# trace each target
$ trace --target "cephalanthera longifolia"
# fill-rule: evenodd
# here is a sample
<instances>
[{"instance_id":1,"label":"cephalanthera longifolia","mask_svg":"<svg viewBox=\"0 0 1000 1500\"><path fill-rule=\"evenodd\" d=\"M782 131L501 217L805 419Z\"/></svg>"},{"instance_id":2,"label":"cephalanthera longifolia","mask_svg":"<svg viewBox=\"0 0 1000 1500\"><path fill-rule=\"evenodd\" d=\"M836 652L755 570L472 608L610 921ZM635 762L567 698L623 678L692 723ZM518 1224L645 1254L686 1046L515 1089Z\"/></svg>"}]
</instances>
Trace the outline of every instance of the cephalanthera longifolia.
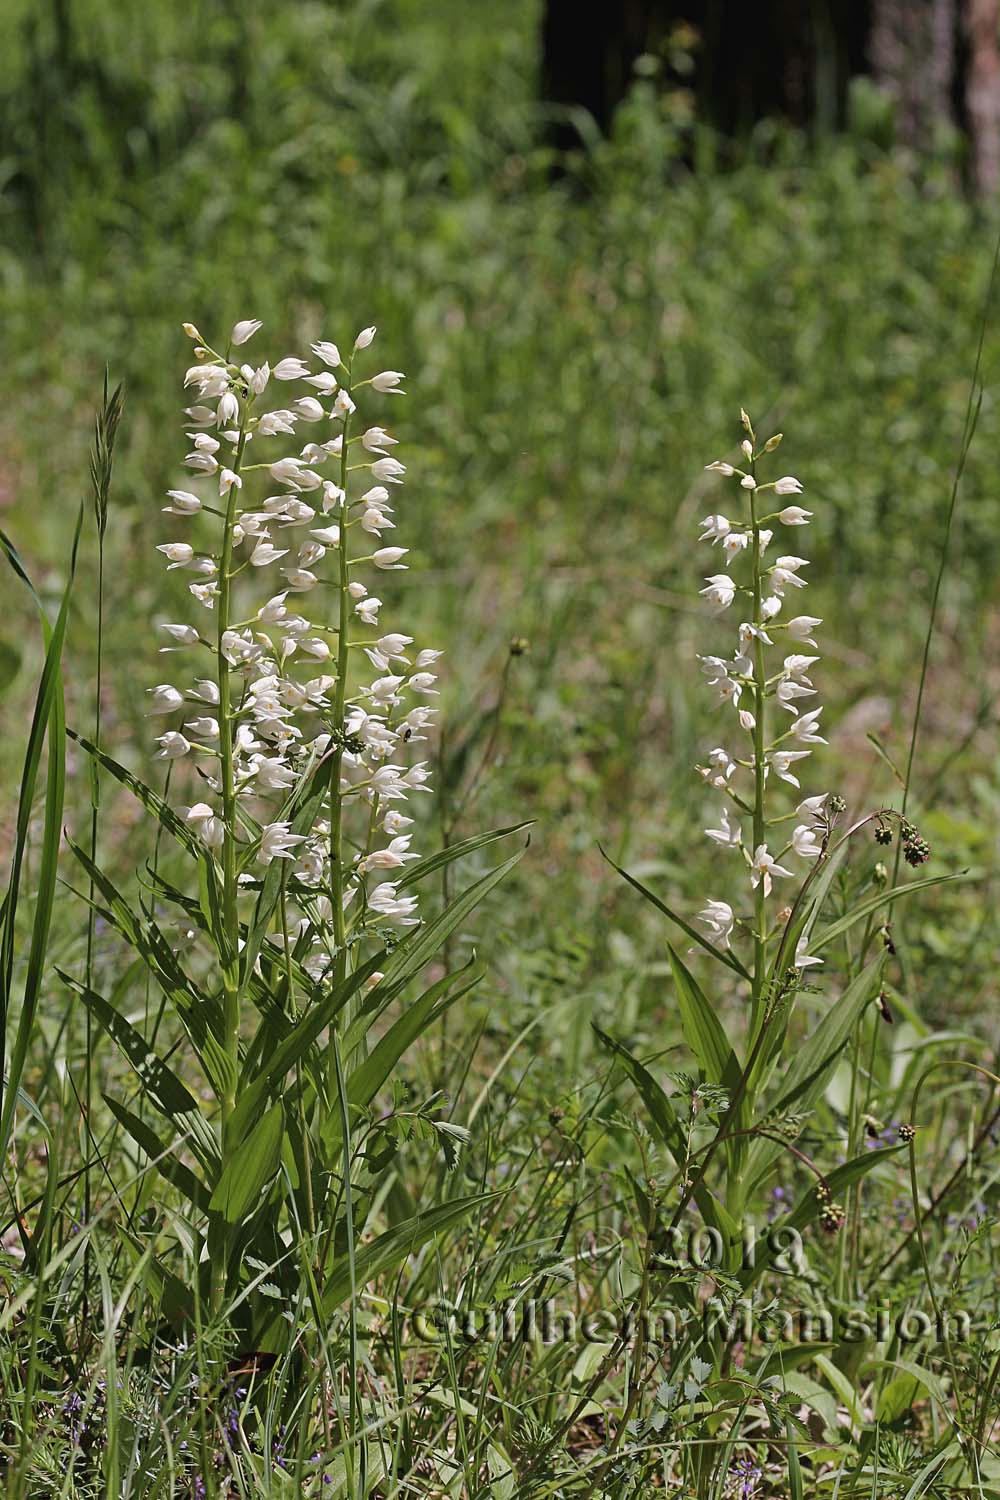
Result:
<instances>
[{"instance_id":1,"label":"cephalanthera longifolia","mask_svg":"<svg viewBox=\"0 0 1000 1500\"><path fill-rule=\"evenodd\" d=\"M805 489L798 478L774 471L781 433L759 443L748 414L743 410L739 455L706 466L732 487L732 497L701 521L699 541L719 554L723 570L707 574L701 594L720 625L736 620L729 647L712 639L698 660L724 722L696 770L716 801L704 834L722 853L694 925L630 875L626 877L694 942L687 956L669 949L679 1020L699 1076L678 1075L671 1093L620 1041L601 1035L649 1104L658 1137L672 1161L672 1173L657 1187L655 1210L671 1233L694 1212L724 1248L724 1263L741 1292L749 1292L763 1272L742 1259L747 1215L757 1212L781 1162L795 1162L809 1173L813 1184L787 1221L797 1233L813 1222L835 1234L845 1215L834 1195L858 1182L900 1144L862 1151L853 1114L839 1164L819 1163L801 1135L851 1040L866 1017L886 1006L881 983L890 952L885 916L895 899L934 881L897 885L881 863L858 884L850 908L832 921L823 914L854 835L868 825L883 844L899 826L901 852L911 866L923 863L930 851L913 825L898 812L882 808L840 828L847 807L843 796L804 783L813 750L825 745L816 685L821 618L799 611L810 562L788 545L814 517L799 500ZM840 992L830 955L840 956L840 939L859 923L864 939L846 959ZM799 1001L818 993L822 999L809 1023L796 1014ZM716 992L698 967L709 955L722 982ZM655 1256L645 1267L650 1284L655 1280Z\"/></svg>"},{"instance_id":2,"label":"cephalanthera longifolia","mask_svg":"<svg viewBox=\"0 0 1000 1500\"><path fill-rule=\"evenodd\" d=\"M67 976L136 1068L139 1085L171 1129L164 1133L112 1098L114 1115L186 1199L205 1247L206 1291L217 1311L234 1298L247 1334L258 1341L280 1322L272 1303L259 1307L246 1265L288 1266L290 1287L300 1275L299 1250L307 1240L324 1303L332 1309L364 1276L365 1256L381 1270L467 1211L469 1200L452 1201L408 1221L409 1243L395 1224L362 1253L356 1244L379 1177L400 1141L422 1131L452 1157L463 1132L439 1115L440 1096L376 1119L367 1109L407 1046L479 977L443 975L421 993L413 985L430 957L514 860L488 872L439 914L422 919L416 891L421 878L500 835L480 835L422 860L412 847L411 795L428 791L429 772L421 751L433 724L439 652L389 624L376 587L407 567L408 549L395 542L404 473L386 408L403 395L403 374L374 364L375 327L363 328L345 355L328 339L311 343L310 356L246 362L243 347L261 331L258 320L243 320L219 349L188 324L196 359L183 380L197 400L185 408L187 487L171 487L162 506L174 534L155 543L171 575L190 578L172 617L160 624L165 679L148 689L147 711L159 730L150 758L167 766L167 795L161 796L87 740L83 746L142 801L194 862L197 880L179 885L171 864L151 866L156 908L135 912L85 851L77 849L112 920L145 960L185 1032L218 1108L214 1113L191 1093L186 1065L169 1066L104 998ZM390 1025L385 1012L404 997L407 1005Z\"/></svg>"}]
</instances>

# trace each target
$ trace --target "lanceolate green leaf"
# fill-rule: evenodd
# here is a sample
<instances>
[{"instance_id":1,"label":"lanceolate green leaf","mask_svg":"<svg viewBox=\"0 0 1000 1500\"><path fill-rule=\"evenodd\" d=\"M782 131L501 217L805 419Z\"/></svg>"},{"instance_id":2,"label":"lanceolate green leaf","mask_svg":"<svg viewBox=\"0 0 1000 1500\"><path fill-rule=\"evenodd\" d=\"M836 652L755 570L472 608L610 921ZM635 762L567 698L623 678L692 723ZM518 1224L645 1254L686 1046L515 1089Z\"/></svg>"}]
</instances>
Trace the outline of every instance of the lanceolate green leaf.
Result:
<instances>
[{"instance_id":1,"label":"lanceolate green leaf","mask_svg":"<svg viewBox=\"0 0 1000 1500\"><path fill-rule=\"evenodd\" d=\"M658 910L673 922L694 942L713 957L746 980L750 980L750 974L733 952L716 947L684 919L679 916L647 887L609 857L602 848L601 853L613 869Z\"/></svg>"},{"instance_id":2,"label":"lanceolate green leaf","mask_svg":"<svg viewBox=\"0 0 1000 1500\"><path fill-rule=\"evenodd\" d=\"M220 1027L220 1007L217 997L204 994L184 972L163 935L154 922L143 923L106 876L75 843L69 841L71 848L109 903L107 909L93 901L94 910L125 937L136 950L171 1004L186 1030L218 1097L224 1097L236 1083L236 1071L232 1060L218 1040L216 1033ZM90 899L83 893L80 899Z\"/></svg>"},{"instance_id":3,"label":"lanceolate green leaf","mask_svg":"<svg viewBox=\"0 0 1000 1500\"><path fill-rule=\"evenodd\" d=\"M376 1278L398 1269L406 1259L432 1240L460 1222L480 1206L496 1198L497 1194L483 1193L457 1199L416 1215L383 1233L370 1243L357 1248L354 1266L355 1284L358 1290ZM323 1308L326 1315L332 1315L351 1293L351 1270L345 1257L333 1270L324 1287Z\"/></svg>"},{"instance_id":4,"label":"lanceolate green leaf","mask_svg":"<svg viewBox=\"0 0 1000 1500\"><path fill-rule=\"evenodd\" d=\"M142 885L160 899L175 904L190 923L201 930L214 942L218 933L218 925L210 911L206 911L206 903L185 895L147 863L139 877ZM281 1022L287 1020L280 994L275 992L278 986L271 984L258 973L252 971L244 975L243 992L262 1014L272 1021ZM282 983L287 967L291 968L293 982L300 992L311 993L314 983L295 957L275 947L258 950L258 958L263 950L263 962L269 961L279 969ZM286 1022L285 1030L290 1029L291 1021Z\"/></svg>"},{"instance_id":5,"label":"lanceolate green leaf","mask_svg":"<svg viewBox=\"0 0 1000 1500\"><path fill-rule=\"evenodd\" d=\"M815 1028L799 1048L794 1049L788 1069L778 1084L778 1098L773 1107L776 1113L791 1108L808 1109L820 1095L832 1070L848 1041L860 1016L876 992L885 962L885 954L880 952L847 987L838 999L821 1017Z\"/></svg>"},{"instance_id":6,"label":"lanceolate green leaf","mask_svg":"<svg viewBox=\"0 0 1000 1500\"><path fill-rule=\"evenodd\" d=\"M218 1147L214 1133L202 1114L196 1101L178 1077L154 1051L132 1024L103 997L57 967L56 974L77 993L132 1066L137 1082L160 1113L173 1124L176 1130L190 1134L193 1149L207 1170L214 1171L218 1158Z\"/></svg>"},{"instance_id":7,"label":"lanceolate green leaf","mask_svg":"<svg viewBox=\"0 0 1000 1500\"><path fill-rule=\"evenodd\" d=\"M803 1113L808 1111L820 1096L863 1012L877 991L886 956L881 951L850 984L820 1019L814 1030L793 1053L788 1069L775 1083L776 1099L768 1098L768 1115L776 1116L787 1110ZM749 1152L746 1175L749 1185L759 1180L782 1151L781 1145L768 1137L755 1140Z\"/></svg>"},{"instance_id":8,"label":"lanceolate green leaf","mask_svg":"<svg viewBox=\"0 0 1000 1500\"><path fill-rule=\"evenodd\" d=\"M880 1391L876 1407L875 1418L878 1423L891 1424L895 1422L912 1408L919 1395L920 1383L913 1375L903 1374L895 1377Z\"/></svg>"},{"instance_id":9,"label":"lanceolate green leaf","mask_svg":"<svg viewBox=\"0 0 1000 1500\"><path fill-rule=\"evenodd\" d=\"M903 1147L896 1146L869 1151L837 1166L824 1175L834 1198L864 1178L869 1172L898 1156ZM800 1230L806 1229L818 1219L823 1203L813 1186L804 1193L790 1212L774 1221L773 1229L776 1233L785 1228ZM769 1263L767 1256L761 1256L741 1274L740 1281L744 1290L748 1289L767 1271ZM772 1144L765 1141L758 1144Z\"/></svg>"},{"instance_id":10,"label":"lanceolate green leaf","mask_svg":"<svg viewBox=\"0 0 1000 1500\"><path fill-rule=\"evenodd\" d=\"M920 879L865 899L852 907L851 911L822 930L811 939L809 946L810 952L817 952L847 931L859 921L905 897L944 883L966 882L984 879L984 872L966 870L959 872Z\"/></svg>"},{"instance_id":11,"label":"lanceolate green leaf","mask_svg":"<svg viewBox=\"0 0 1000 1500\"><path fill-rule=\"evenodd\" d=\"M179 1190L196 1210L203 1213L208 1211L209 1195L205 1186L190 1168L178 1158L175 1143L162 1140L148 1123L139 1118L113 1098L105 1095L106 1106L139 1147L150 1159L164 1178Z\"/></svg>"},{"instance_id":12,"label":"lanceolate green leaf","mask_svg":"<svg viewBox=\"0 0 1000 1500\"><path fill-rule=\"evenodd\" d=\"M389 1076L394 1066L413 1042L449 1008L473 989L483 976L480 970L462 984L448 993L457 976L450 974L434 985L417 1000L407 1005L399 1018L374 1047L369 1055L349 1076L347 1089L348 1102L353 1105L366 1105ZM466 968L472 967L473 959Z\"/></svg>"},{"instance_id":13,"label":"lanceolate green leaf","mask_svg":"<svg viewBox=\"0 0 1000 1500\"><path fill-rule=\"evenodd\" d=\"M155 791L102 750L72 729L67 729L68 736L136 797L157 819L163 828L199 860L210 859L206 846Z\"/></svg>"},{"instance_id":14,"label":"lanceolate green leaf","mask_svg":"<svg viewBox=\"0 0 1000 1500\"><path fill-rule=\"evenodd\" d=\"M878 1166L897 1157L905 1147L901 1145L868 1151L834 1168L826 1174L826 1179L835 1197L862 1179ZM804 1229L818 1218L823 1202L813 1186L802 1196L788 1215L775 1221L776 1226L787 1225L796 1229Z\"/></svg>"},{"instance_id":15,"label":"lanceolate green leaf","mask_svg":"<svg viewBox=\"0 0 1000 1500\"><path fill-rule=\"evenodd\" d=\"M478 880L453 900L439 916L418 929L400 945L386 966L383 978L372 993L382 1009L438 951L446 939L466 918L479 903L516 865L524 855L526 846Z\"/></svg>"},{"instance_id":16,"label":"lanceolate green leaf","mask_svg":"<svg viewBox=\"0 0 1000 1500\"><path fill-rule=\"evenodd\" d=\"M388 1008L389 1001L379 1000L378 987L375 988L345 1031L342 1041L345 1053L351 1053L364 1042L374 1023ZM458 974L446 974L433 984L429 992L435 1002L441 997L456 980ZM474 954L467 965L458 973L463 973L476 962ZM412 1003L421 1007L428 994L423 994L421 999ZM406 1007L407 1012L411 1008L411 1002L407 1000ZM447 1004L440 1007L439 1011L447 1008ZM376 1005L372 1005L373 1000L378 1001Z\"/></svg>"},{"instance_id":17,"label":"lanceolate green leaf","mask_svg":"<svg viewBox=\"0 0 1000 1500\"><path fill-rule=\"evenodd\" d=\"M440 850L410 865L396 883L399 889L412 885L461 858L500 839L532 826L531 820L471 837Z\"/></svg>"},{"instance_id":18,"label":"lanceolate green leaf","mask_svg":"<svg viewBox=\"0 0 1000 1500\"><path fill-rule=\"evenodd\" d=\"M221 1213L229 1223L238 1223L256 1203L264 1187L274 1176L279 1169L284 1128L283 1106L277 1102L258 1121L247 1137L231 1155L212 1195L209 1209Z\"/></svg>"},{"instance_id":19,"label":"lanceolate green leaf","mask_svg":"<svg viewBox=\"0 0 1000 1500\"><path fill-rule=\"evenodd\" d=\"M230 1126L237 1140L246 1130L262 1100L275 1089L346 1004L376 969L385 954L379 953L348 977L344 985L332 991L321 1001L311 1006L275 1049L255 1077L242 1076L237 1101Z\"/></svg>"},{"instance_id":20,"label":"lanceolate green leaf","mask_svg":"<svg viewBox=\"0 0 1000 1500\"><path fill-rule=\"evenodd\" d=\"M794 916L786 926L773 950L768 972L769 982L778 981L793 962L800 940L805 944L805 950L810 952L811 932L826 901L835 878L848 853L848 843L845 838L824 857L819 868L811 872L806 885L794 908ZM778 1029L776 1037L766 1046L761 1069L780 1047L781 1033Z\"/></svg>"},{"instance_id":21,"label":"lanceolate green leaf","mask_svg":"<svg viewBox=\"0 0 1000 1500\"><path fill-rule=\"evenodd\" d=\"M168 1118L198 1112L197 1102L173 1071L161 1060L126 1018L119 1013L101 996L57 966L55 971L63 982L76 992L131 1064L140 1085L159 1111Z\"/></svg>"},{"instance_id":22,"label":"lanceolate green leaf","mask_svg":"<svg viewBox=\"0 0 1000 1500\"><path fill-rule=\"evenodd\" d=\"M948 1390L940 1377L916 1361L901 1358L894 1360L874 1360L865 1365L865 1373L879 1369L895 1369L902 1372L881 1393L877 1409L877 1421L894 1421L911 1407L916 1397L916 1389L922 1387L938 1405L942 1412L949 1411L951 1403Z\"/></svg>"},{"instance_id":23,"label":"lanceolate green leaf","mask_svg":"<svg viewBox=\"0 0 1000 1500\"><path fill-rule=\"evenodd\" d=\"M196 1293L191 1285L166 1267L162 1260L151 1254L148 1262L151 1281L158 1294L159 1308L169 1323L178 1328L195 1320ZM149 1248L140 1237L132 1233L124 1226L118 1226L118 1233L134 1264L140 1255L149 1253Z\"/></svg>"},{"instance_id":24,"label":"lanceolate green leaf","mask_svg":"<svg viewBox=\"0 0 1000 1500\"><path fill-rule=\"evenodd\" d=\"M349 1076L345 1092L347 1106L355 1109L367 1105L389 1077L395 1064L422 1032L426 1030L453 1004L480 982L483 973L477 972L463 985L449 993L460 975L446 974L415 1001L407 1005L403 1013ZM342 1138L343 1107L335 1101L322 1128L322 1138L327 1150L332 1152ZM363 1012L347 1030L343 1040L343 1050L349 1054L359 1045L371 1023L370 1018ZM465 973L475 963L473 958L461 973Z\"/></svg>"},{"instance_id":25,"label":"lanceolate green leaf","mask_svg":"<svg viewBox=\"0 0 1000 1500\"><path fill-rule=\"evenodd\" d=\"M697 1060L708 1081L726 1087L732 1095L739 1083L741 1067L714 1009L695 979L686 968L673 947L668 944L668 953L677 991L682 1029L688 1046Z\"/></svg>"},{"instance_id":26,"label":"lanceolate green leaf","mask_svg":"<svg viewBox=\"0 0 1000 1500\"><path fill-rule=\"evenodd\" d=\"M209 1023L216 1018L217 1005L196 988L177 960L169 944L154 922L144 923L107 876L74 841L68 840L69 846L107 903L107 909L99 910L141 956L154 977L171 999L189 1027L193 1039L199 1046Z\"/></svg>"},{"instance_id":27,"label":"lanceolate green leaf","mask_svg":"<svg viewBox=\"0 0 1000 1500\"><path fill-rule=\"evenodd\" d=\"M669 1097L641 1062L621 1043L601 1030L595 1023L592 1028L601 1043L615 1057L637 1089L650 1115L654 1130L679 1166L684 1162L686 1145L684 1133Z\"/></svg>"}]
</instances>

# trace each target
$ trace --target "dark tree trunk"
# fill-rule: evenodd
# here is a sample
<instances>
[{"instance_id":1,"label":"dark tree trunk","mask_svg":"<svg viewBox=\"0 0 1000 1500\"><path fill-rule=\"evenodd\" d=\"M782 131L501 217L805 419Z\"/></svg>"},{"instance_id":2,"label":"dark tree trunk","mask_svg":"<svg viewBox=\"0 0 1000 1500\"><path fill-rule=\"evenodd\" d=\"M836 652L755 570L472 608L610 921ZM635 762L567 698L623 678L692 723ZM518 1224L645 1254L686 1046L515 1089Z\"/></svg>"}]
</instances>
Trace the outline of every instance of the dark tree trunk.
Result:
<instances>
[{"instance_id":1,"label":"dark tree trunk","mask_svg":"<svg viewBox=\"0 0 1000 1500\"><path fill-rule=\"evenodd\" d=\"M874 0L870 51L871 71L880 88L892 97L896 106L896 136L905 145L920 150L931 144L937 125L955 123L956 42L957 38L956 0Z\"/></svg>"},{"instance_id":2,"label":"dark tree trunk","mask_svg":"<svg viewBox=\"0 0 1000 1500\"><path fill-rule=\"evenodd\" d=\"M1000 49L998 45L998 0L620 0L588 5L576 0L546 0L543 30L543 87L545 99L560 107L553 137L561 148L579 143L580 131L572 121L572 109L583 110L605 132L631 81L635 60L644 51L654 52L682 24L697 36L693 74L680 81L695 92L698 118L728 136L744 135L762 119L779 116L801 127L835 131L845 123L850 79L866 72L894 100L896 139L918 151L929 147L941 125L960 125L968 131L976 189L987 192L1000 185Z\"/></svg>"},{"instance_id":3,"label":"dark tree trunk","mask_svg":"<svg viewBox=\"0 0 1000 1500\"><path fill-rule=\"evenodd\" d=\"M968 0L965 22L968 51L968 64L965 103L972 143L973 175L977 191L984 194L995 192L1000 182L1000 47L998 43L998 0Z\"/></svg>"}]
</instances>

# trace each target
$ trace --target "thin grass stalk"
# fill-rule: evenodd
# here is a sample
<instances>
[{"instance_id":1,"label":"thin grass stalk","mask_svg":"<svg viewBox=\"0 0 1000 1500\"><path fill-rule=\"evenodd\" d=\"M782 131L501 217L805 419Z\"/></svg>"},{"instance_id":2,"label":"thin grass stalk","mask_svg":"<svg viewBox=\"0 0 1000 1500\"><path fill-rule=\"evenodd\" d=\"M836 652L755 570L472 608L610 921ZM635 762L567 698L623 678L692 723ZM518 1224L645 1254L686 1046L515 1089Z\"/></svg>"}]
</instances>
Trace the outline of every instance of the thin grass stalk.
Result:
<instances>
[{"instance_id":1,"label":"thin grass stalk","mask_svg":"<svg viewBox=\"0 0 1000 1500\"><path fill-rule=\"evenodd\" d=\"M65 713L61 663L83 519L82 504L75 525L68 577L55 627L51 626L10 541L0 533L0 543L15 570L30 589L40 610L46 653L25 754L18 805L15 843L7 894L3 905L0 947L0 1160L5 1160L12 1134L17 1095L32 1036L48 942L57 874L65 784ZM45 813L40 866L36 882L36 899L21 1006L11 1060L7 1069L6 1034L13 988L16 919L22 870L41 756L47 743Z\"/></svg>"},{"instance_id":2,"label":"thin grass stalk","mask_svg":"<svg viewBox=\"0 0 1000 1500\"><path fill-rule=\"evenodd\" d=\"M902 782L901 817L905 817L910 801L917 747L941 592L949 557L951 538L962 480L980 416L983 397L981 372L984 344L1000 261L1000 239L998 235L984 298L958 456L949 495L921 658L916 697ZM849 1196L850 1211L846 1234L841 1242L836 1280L836 1295L840 1299L844 1294L849 1258L851 1275L856 1273L856 1243L861 1211L862 1185L858 1183ZM852 1040L851 1082L848 1157L855 1155L860 1137L856 1103L859 1085L861 1039L864 1023L864 1017L859 1022ZM899 881L902 841L896 838L892 879L887 889L894 889ZM859 954L859 963L863 963L873 924L869 919ZM872 1057L877 1049L877 1028L872 1040Z\"/></svg>"},{"instance_id":3,"label":"thin grass stalk","mask_svg":"<svg viewBox=\"0 0 1000 1500\"><path fill-rule=\"evenodd\" d=\"M914 1218L914 1229L925 1286L934 1311L937 1324L942 1330L946 1359L951 1376L957 1415L957 1429L964 1456L974 1473L976 1453L974 1444L967 1447L968 1436L959 1372L947 1320L943 1319L941 1304L928 1254L924 1231L924 1218L921 1208L915 1144L915 1139L911 1137L908 1148L911 1203ZM913 1093L911 1108L911 1119L916 1119L922 1090L934 1071L947 1067L956 1067L966 1069L986 1079L994 1086L1000 1085L1000 1078L988 1069L975 1064L956 1059L942 1059L930 1065L918 1080Z\"/></svg>"},{"instance_id":4,"label":"thin grass stalk","mask_svg":"<svg viewBox=\"0 0 1000 1500\"><path fill-rule=\"evenodd\" d=\"M998 235L983 303L975 357L970 383L958 460L950 491L921 660L921 665L904 775L901 811L905 815L908 806L931 653L943 580L947 566L952 532L961 484L981 410L984 392L981 375L985 339L1000 265L1000 235ZM892 886L898 881L901 846L897 839Z\"/></svg>"},{"instance_id":5,"label":"thin grass stalk","mask_svg":"<svg viewBox=\"0 0 1000 1500\"><path fill-rule=\"evenodd\" d=\"M42 1287L48 1264L54 1223L55 1196L58 1179L58 1146L56 1136L50 1136L47 1145L45 1198L40 1213L37 1251L35 1292L29 1317L24 1379L21 1396L22 1401L20 1447L14 1495L18 1498L27 1492L23 1487L30 1462L36 1412L36 1392L41 1374L39 1366L41 1358L42 1322L45 1303Z\"/></svg>"},{"instance_id":6,"label":"thin grass stalk","mask_svg":"<svg viewBox=\"0 0 1000 1500\"><path fill-rule=\"evenodd\" d=\"M124 407L124 385L120 382L109 395L109 372L106 366L104 375L103 400L95 424L94 444L91 451L90 468L98 551L96 644L93 731L93 743L100 750L102 741L103 677L105 615L105 539L107 528L115 443ZM93 1063L95 1040L92 1015L88 1007L85 1017L84 1130L92 1145ZM91 861L96 865L100 801L100 769L96 760L89 761L89 786L91 807L89 850ZM96 890L92 876L88 885L85 983L89 989L94 988L94 969L96 914L94 902ZM92 1203L91 1153L88 1149L83 1178L84 1220L89 1221ZM90 1244L84 1261L83 1324L87 1325L90 1267Z\"/></svg>"}]
</instances>

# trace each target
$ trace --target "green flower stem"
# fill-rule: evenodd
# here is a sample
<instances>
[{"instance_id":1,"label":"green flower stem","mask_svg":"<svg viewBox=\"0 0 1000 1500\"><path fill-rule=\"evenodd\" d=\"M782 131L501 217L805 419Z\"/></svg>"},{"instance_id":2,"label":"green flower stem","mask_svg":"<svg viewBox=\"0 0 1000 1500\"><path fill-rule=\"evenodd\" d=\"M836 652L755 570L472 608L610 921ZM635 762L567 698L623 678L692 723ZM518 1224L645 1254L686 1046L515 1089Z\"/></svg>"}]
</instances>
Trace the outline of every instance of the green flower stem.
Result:
<instances>
[{"instance_id":1,"label":"green flower stem","mask_svg":"<svg viewBox=\"0 0 1000 1500\"><path fill-rule=\"evenodd\" d=\"M234 1109L239 1067L240 1011L240 974L238 896L237 804L234 769L234 726L229 664L224 651L224 637L230 626L232 563L239 488L234 482L228 491L220 566L216 645L217 678L219 693L219 751L224 823L222 921L223 1045L229 1064L221 1098L221 1154L223 1171L235 1147L229 1128ZM219 1252L213 1256L211 1295L212 1309L218 1314L224 1301L232 1240L232 1230L225 1225ZM239 477L246 443L250 401L243 404L239 440L231 471Z\"/></svg>"},{"instance_id":2,"label":"green flower stem","mask_svg":"<svg viewBox=\"0 0 1000 1500\"><path fill-rule=\"evenodd\" d=\"M337 677L333 713L333 731L337 739L331 761L329 789L330 801L330 890L335 941L334 985L342 985L347 975L347 928L344 906L344 889L341 771L343 755L343 736L347 694L350 613L348 540L347 527L348 502L347 497L350 412L345 412L343 422L343 440L341 449L340 488L344 494L338 553L339 622L338 627ZM338 1079L335 1046L329 1048L329 1081L331 1099L336 1094ZM353 359L347 363L347 378L341 387L351 393L351 370Z\"/></svg>"},{"instance_id":3,"label":"green flower stem","mask_svg":"<svg viewBox=\"0 0 1000 1500\"><path fill-rule=\"evenodd\" d=\"M765 840L765 765L764 761L766 694L766 675L763 644L759 632L754 638L754 696L755 700L753 842L755 851ZM765 900L763 879L755 890L755 921L751 1016L751 1035L757 1031L766 966ZM756 510L756 493L752 489L749 493L753 554L753 624L758 632L763 628L760 526Z\"/></svg>"},{"instance_id":4,"label":"green flower stem","mask_svg":"<svg viewBox=\"0 0 1000 1500\"><path fill-rule=\"evenodd\" d=\"M231 1067L221 1102L223 1162L229 1151L228 1126L234 1108L239 1055L240 1011L240 979L236 826L237 818L234 766L234 727L229 664L224 651L224 636L230 628L233 542L239 487L235 483L229 489L220 566L216 649L219 696L220 766L225 834L222 854L223 870L223 922L225 947L223 953L223 1015L224 1045ZM243 408L238 446L232 468L239 477L246 443L249 404Z\"/></svg>"}]
</instances>

